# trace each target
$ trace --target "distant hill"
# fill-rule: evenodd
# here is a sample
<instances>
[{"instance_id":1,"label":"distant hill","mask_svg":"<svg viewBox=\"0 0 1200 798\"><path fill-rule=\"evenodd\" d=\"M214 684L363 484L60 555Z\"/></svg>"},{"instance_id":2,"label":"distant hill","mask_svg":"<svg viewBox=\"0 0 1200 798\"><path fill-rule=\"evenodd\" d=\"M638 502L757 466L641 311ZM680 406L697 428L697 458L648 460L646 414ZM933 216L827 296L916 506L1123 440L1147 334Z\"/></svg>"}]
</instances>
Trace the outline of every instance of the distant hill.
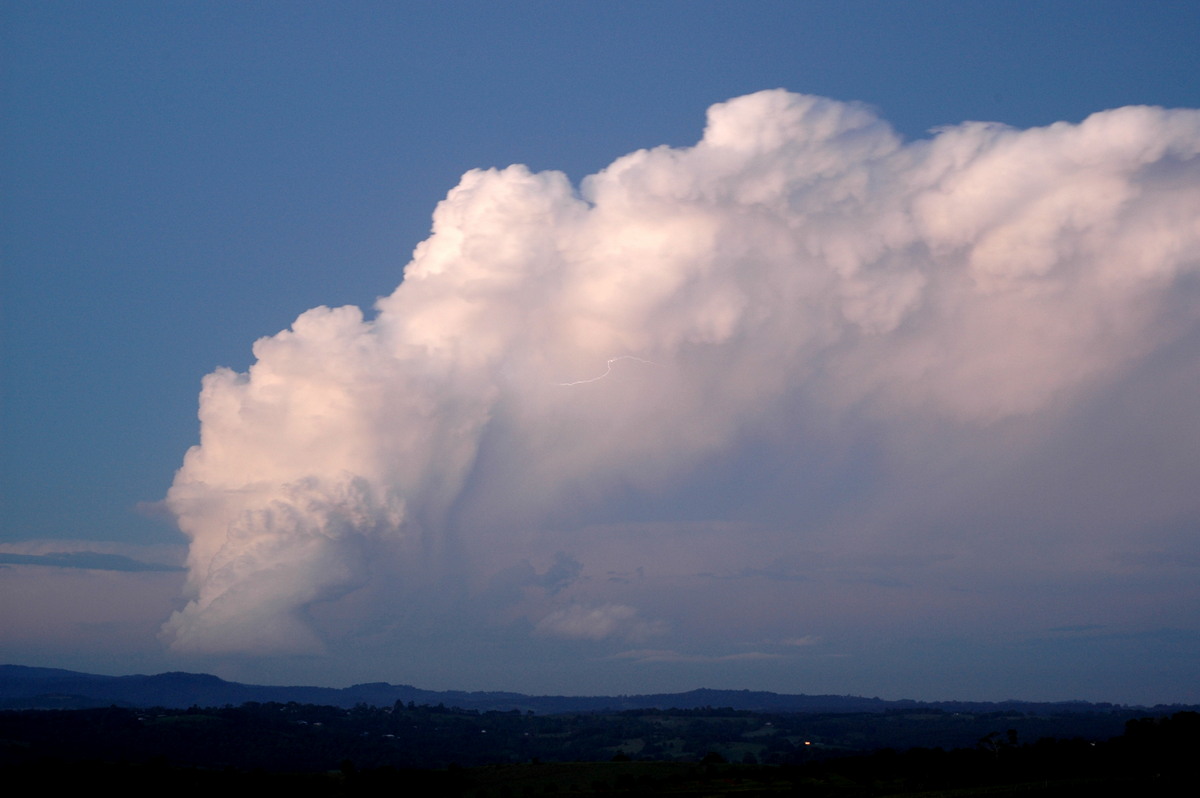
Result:
<instances>
[{"instance_id":1,"label":"distant hill","mask_svg":"<svg viewBox=\"0 0 1200 798\"><path fill-rule=\"evenodd\" d=\"M0 709L76 709L107 706L184 708L192 706L236 706L248 702L292 702L349 708L359 704L390 706L397 702L483 711L530 711L541 714L649 709L696 709L706 707L724 707L761 712L870 713L927 708L958 712L1020 712L1028 714L1048 714L1105 712L1117 707L1110 703L1068 702L943 702L895 701L854 696L783 694L763 691L699 689L681 693L616 696L533 696L509 692L430 691L407 685L369 683L343 688L249 685L226 681L213 675L173 672L154 675L106 676L56 669L0 664ZM1200 707L1179 705L1167 709L1196 710Z\"/></svg>"}]
</instances>

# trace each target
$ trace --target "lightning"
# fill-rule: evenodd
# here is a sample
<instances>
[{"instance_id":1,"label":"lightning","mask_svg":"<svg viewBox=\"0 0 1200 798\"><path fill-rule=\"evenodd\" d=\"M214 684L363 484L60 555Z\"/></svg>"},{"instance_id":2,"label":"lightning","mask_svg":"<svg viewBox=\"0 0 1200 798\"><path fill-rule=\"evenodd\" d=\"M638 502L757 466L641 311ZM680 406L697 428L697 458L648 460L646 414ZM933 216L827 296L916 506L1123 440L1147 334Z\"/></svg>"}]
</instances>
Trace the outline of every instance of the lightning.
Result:
<instances>
[{"instance_id":1,"label":"lightning","mask_svg":"<svg viewBox=\"0 0 1200 798\"><path fill-rule=\"evenodd\" d=\"M624 360L630 360L649 365L658 366L659 364L649 360L630 355L623 355L607 359L605 372L598 376L590 378L570 382L556 383L558 385L564 387L568 387L596 382L604 379L612 373L614 363Z\"/></svg>"}]
</instances>

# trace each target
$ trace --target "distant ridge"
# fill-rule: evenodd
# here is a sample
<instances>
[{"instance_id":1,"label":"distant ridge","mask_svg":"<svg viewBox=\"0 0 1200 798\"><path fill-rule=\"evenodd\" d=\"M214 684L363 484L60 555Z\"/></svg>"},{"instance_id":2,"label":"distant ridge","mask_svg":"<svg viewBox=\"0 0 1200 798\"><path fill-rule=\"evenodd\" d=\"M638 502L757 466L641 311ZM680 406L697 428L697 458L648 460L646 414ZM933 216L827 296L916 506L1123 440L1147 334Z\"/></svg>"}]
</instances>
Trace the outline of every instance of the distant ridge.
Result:
<instances>
[{"instance_id":1,"label":"distant ridge","mask_svg":"<svg viewBox=\"0 0 1200 798\"><path fill-rule=\"evenodd\" d=\"M240 705L249 702L292 702L349 708L359 704L390 706L397 702L452 707L466 710L531 712L543 714L651 709L692 709L715 707L764 712L869 713L926 708L962 712L990 712L1013 711L1031 714L1105 712L1121 706L1109 703L1004 701L988 702L888 700L855 696L780 694L765 691L698 689L680 693L610 696L533 696L510 692L434 691L382 682L360 684L345 688L249 685L226 681L213 675L172 672L153 675L104 676L57 669L0 664L0 709L74 709L103 706L186 708L192 706ZM1200 707L1177 705L1180 710Z\"/></svg>"}]
</instances>

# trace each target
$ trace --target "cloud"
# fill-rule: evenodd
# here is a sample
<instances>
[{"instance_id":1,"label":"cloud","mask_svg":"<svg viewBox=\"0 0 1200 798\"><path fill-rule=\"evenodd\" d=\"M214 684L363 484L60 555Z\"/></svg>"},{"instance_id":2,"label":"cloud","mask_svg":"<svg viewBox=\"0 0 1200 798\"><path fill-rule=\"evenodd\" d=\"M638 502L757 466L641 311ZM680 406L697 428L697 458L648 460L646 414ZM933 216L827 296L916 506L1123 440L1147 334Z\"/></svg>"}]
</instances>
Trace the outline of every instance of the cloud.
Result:
<instances>
[{"instance_id":1,"label":"cloud","mask_svg":"<svg viewBox=\"0 0 1200 798\"><path fill-rule=\"evenodd\" d=\"M48 541L33 540L14 543L0 543L0 564L40 566L94 570L135 572L140 571L184 571L179 562L183 555L179 546L148 546L92 541L53 540Z\"/></svg>"},{"instance_id":2,"label":"cloud","mask_svg":"<svg viewBox=\"0 0 1200 798\"><path fill-rule=\"evenodd\" d=\"M0 544L0 603L6 610L0 614L0 640L4 641L5 657L11 661L52 662L68 668L88 669L98 654L148 672L168 669L154 634L171 608L178 605L177 597L184 581L182 545L140 545L107 541L31 540Z\"/></svg>"},{"instance_id":3,"label":"cloud","mask_svg":"<svg viewBox=\"0 0 1200 798\"><path fill-rule=\"evenodd\" d=\"M794 647L804 647L817 645L821 642L819 637L811 635L807 635L802 637L788 639L777 641L779 645Z\"/></svg>"},{"instance_id":4,"label":"cloud","mask_svg":"<svg viewBox=\"0 0 1200 798\"><path fill-rule=\"evenodd\" d=\"M660 631L656 625L639 619L637 609L625 605L609 604L593 607L572 604L548 615L539 621L533 632L539 635L575 639L597 640L618 636L629 638L645 638Z\"/></svg>"},{"instance_id":5,"label":"cloud","mask_svg":"<svg viewBox=\"0 0 1200 798\"><path fill-rule=\"evenodd\" d=\"M835 582L919 585L878 616L900 613L948 592L1053 572L1073 578L1096 567L1119 540L1125 550L1174 551L1185 538L1137 536L1146 523L1179 529L1198 519L1195 397L1158 388L1193 385L1200 368L1200 112L1131 106L1031 131L970 122L906 143L869 107L771 90L717 104L695 147L640 149L573 187L564 175L518 167L469 171L434 211L432 234L416 248L401 284L366 317L358 307L313 308L282 332L254 343L255 362L245 374L223 368L205 377L200 400L201 441L188 452L165 501L190 541L186 605L164 625L164 637L177 652L316 652L356 627L349 610L404 625L435 616L454 627L465 608L504 587L538 635L597 640L629 635L639 608L677 630L701 629L696 606L729 627L748 590L838 590L841 611L855 612L870 590L829 587ZM779 592L761 613L765 639L798 635L786 625L795 594ZM1136 469L1095 452L1151 439ZM869 554L879 563L830 576L820 566ZM656 518L675 532L645 532ZM758 579L702 579L705 572Z\"/></svg>"},{"instance_id":6,"label":"cloud","mask_svg":"<svg viewBox=\"0 0 1200 798\"><path fill-rule=\"evenodd\" d=\"M181 566L177 566L143 562L121 555L92 552L61 552L35 555L0 553L0 564L32 565L99 570L124 571L180 571L184 570Z\"/></svg>"},{"instance_id":7,"label":"cloud","mask_svg":"<svg viewBox=\"0 0 1200 798\"><path fill-rule=\"evenodd\" d=\"M626 659L638 662L697 663L718 663L778 659L781 655L755 651L721 655L711 655L687 654L672 650L641 649L624 651L612 656L616 659Z\"/></svg>"},{"instance_id":8,"label":"cloud","mask_svg":"<svg viewBox=\"0 0 1200 798\"><path fill-rule=\"evenodd\" d=\"M764 568L744 568L734 573L705 573L700 576L715 579L764 579L778 581L806 581L809 577L793 573L789 567L776 565L772 567Z\"/></svg>"}]
</instances>

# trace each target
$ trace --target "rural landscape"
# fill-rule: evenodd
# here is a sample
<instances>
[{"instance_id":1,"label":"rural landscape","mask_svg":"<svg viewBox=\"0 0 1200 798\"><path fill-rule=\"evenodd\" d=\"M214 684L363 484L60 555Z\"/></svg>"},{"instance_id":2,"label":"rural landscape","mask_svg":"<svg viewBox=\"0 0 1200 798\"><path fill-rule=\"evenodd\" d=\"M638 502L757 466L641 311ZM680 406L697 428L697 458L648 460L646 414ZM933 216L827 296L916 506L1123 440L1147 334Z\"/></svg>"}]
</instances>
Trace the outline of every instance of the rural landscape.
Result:
<instances>
[{"instance_id":1,"label":"rural landscape","mask_svg":"<svg viewBox=\"0 0 1200 798\"><path fill-rule=\"evenodd\" d=\"M1133 707L1070 701L1062 704L886 701L845 696L797 696L714 690L668 695L573 698L493 693L436 693L380 683L339 690L238 685L202 674L166 674L150 677L100 677L63 671L5 666L0 669L0 762L10 781L35 776L40 784L83 788L103 783L142 791L169 781L187 794L208 794L214 789L271 788L306 795L362 795L396 791L416 795L508 796L575 795L809 795L813 796L956 795L1176 795L1194 783L1190 759L1200 741L1200 707ZM276 700L184 706L189 696L258 695L263 698L302 697L320 692L329 703ZM387 693L445 699L433 704L400 699L386 703Z\"/></svg>"}]
</instances>

